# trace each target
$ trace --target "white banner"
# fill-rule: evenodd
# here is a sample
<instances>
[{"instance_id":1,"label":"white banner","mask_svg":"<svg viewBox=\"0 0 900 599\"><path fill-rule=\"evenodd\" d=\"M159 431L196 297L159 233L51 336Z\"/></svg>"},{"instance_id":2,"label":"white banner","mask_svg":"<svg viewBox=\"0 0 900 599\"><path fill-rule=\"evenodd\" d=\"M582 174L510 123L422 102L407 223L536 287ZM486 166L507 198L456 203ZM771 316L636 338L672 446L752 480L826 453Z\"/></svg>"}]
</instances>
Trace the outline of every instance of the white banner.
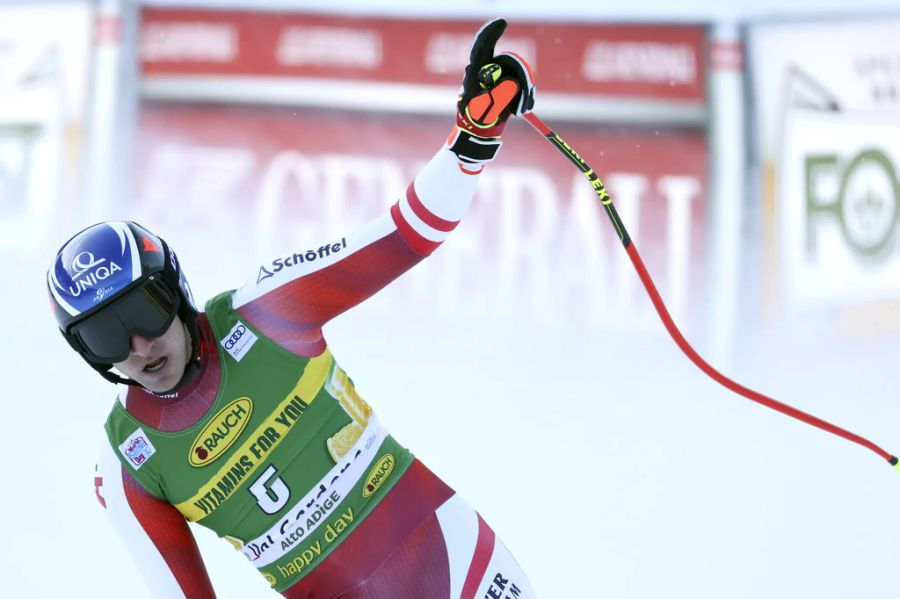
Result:
<instances>
[{"instance_id":1,"label":"white banner","mask_svg":"<svg viewBox=\"0 0 900 599\"><path fill-rule=\"evenodd\" d=\"M791 106L826 107L831 103L846 112L875 110L897 112L900 108L900 97L896 93L900 79L900 15L891 16L833 20L767 22L753 25L748 28L747 50L753 94L758 149L765 158L777 153L783 111Z\"/></svg>"},{"instance_id":2,"label":"white banner","mask_svg":"<svg viewBox=\"0 0 900 599\"><path fill-rule=\"evenodd\" d=\"M787 114L784 133L784 152L779 164L781 173L779 189L778 220L783 285L787 301L795 307L888 299L900 296L900 247L898 243L898 189L897 170L900 165L900 115L890 119L846 115L839 113L795 110Z\"/></svg>"},{"instance_id":3,"label":"white banner","mask_svg":"<svg viewBox=\"0 0 900 599\"><path fill-rule=\"evenodd\" d=\"M762 295L771 301L766 313L778 319L817 314L839 324L842 315L870 312L872 302L890 303L900 299L900 257L896 249L897 210L896 165L900 164L900 94L900 17L896 15L851 19L756 23L748 29L747 44L753 95L755 145L762 201L749 203L750 217L761 223L760 254ZM827 315L830 309L842 309L840 314Z\"/></svg>"},{"instance_id":4,"label":"white banner","mask_svg":"<svg viewBox=\"0 0 900 599\"><path fill-rule=\"evenodd\" d=\"M87 97L89 77L88 62L91 28L90 3L81 2L25 3L0 6L0 247L26 248L42 239L48 226L66 220L65 211L76 195L82 138L81 126Z\"/></svg>"}]
</instances>

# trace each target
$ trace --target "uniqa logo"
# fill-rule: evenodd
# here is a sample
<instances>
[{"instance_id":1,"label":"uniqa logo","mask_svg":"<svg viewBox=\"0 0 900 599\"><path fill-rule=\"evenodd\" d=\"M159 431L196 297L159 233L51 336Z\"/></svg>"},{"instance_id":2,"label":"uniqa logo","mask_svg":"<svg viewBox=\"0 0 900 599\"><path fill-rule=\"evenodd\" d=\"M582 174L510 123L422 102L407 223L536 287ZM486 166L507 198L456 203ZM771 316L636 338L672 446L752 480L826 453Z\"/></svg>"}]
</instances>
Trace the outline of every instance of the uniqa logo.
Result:
<instances>
[{"instance_id":1,"label":"uniqa logo","mask_svg":"<svg viewBox=\"0 0 900 599\"><path fill-rule=\"evenodd\" d=\"M386 479L393 471L396 461L392 454L385 454L379 461L370 471L367 477L363 492L363 497L368 497L374 494L382 485Z\"/></svg>"},{"instance_id":2,"label":"uniqa logo","mask_svg":"<svg viewBox=\"0 0 900 599\"><path fill-rule=\"evenodd\" d=\"M97 260L93 254L87 250L78 254L73 258L72 265L73 269L75 272L73 278L78 278L84 274L87 271L105 262L104 258Z\"/></svg>"},{"instance_id":3,"label":"uniqa logo","mask_svg":"<svg viewBox=\"0 0 900 599\"><path fill-rule=\"evenodd\" d=\"M218 412L207 424L192 443L189 455L189 463L196 468L208 465L224 454L229 447L237 440L248 423L252 412L252 401L247 397L242 397L232 401Z\"/></svg>"},{"instance_id":4,"label":"uniqa logo","mask_svg":"<svg viewBox=\"0 0 900 599\"><path fill-rule=\"evenodd\" d=\"M110 261L108 265L104 265L106 258L97 259L90 251L85 251L76 255L72 261L72 269L74 270L73 281L73 285L70 285L68 291L74 297L80 296L83 291L95 287L99 282L104 280L123 269L115 262Z\"/></svg>"}]
</instances>

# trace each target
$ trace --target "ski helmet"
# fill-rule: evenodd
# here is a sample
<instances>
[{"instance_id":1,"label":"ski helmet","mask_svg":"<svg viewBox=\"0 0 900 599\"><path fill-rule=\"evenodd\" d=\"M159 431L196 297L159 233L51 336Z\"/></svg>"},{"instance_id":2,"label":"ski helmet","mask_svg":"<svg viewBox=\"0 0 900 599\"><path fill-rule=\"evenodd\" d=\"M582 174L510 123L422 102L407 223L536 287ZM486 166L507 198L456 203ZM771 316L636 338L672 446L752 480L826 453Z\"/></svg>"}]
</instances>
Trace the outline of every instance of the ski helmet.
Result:
<instances>
[{"instance_id":1,"label":"ski helmet","mask_svg":"<svg viewBox=\"0 0 900 599\"><path fill-rule=\"evenodd\" d=\"M53 308L61 332L71 346L107 380L132 384L130 380L109 372L113 363L124 361L130 353L130 338L135 333L155 338L165 333L178 314L194 334L197 313L189 287L175 254L163 240L138 224L130 221L110 221L93 225L76 234L62 246L47 274L47 282Z\"/></svg>"}]
</instances>

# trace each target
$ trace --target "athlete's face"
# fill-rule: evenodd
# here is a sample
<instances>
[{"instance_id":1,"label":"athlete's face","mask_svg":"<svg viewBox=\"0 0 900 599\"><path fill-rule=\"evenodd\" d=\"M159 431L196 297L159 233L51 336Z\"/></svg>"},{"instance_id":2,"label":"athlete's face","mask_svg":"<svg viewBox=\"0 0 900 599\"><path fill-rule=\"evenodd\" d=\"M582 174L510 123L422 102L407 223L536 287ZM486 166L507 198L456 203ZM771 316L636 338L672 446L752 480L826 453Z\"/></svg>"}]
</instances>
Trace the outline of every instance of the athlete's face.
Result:
<instances>
[{"instance_id":1,"label":"athlete's face","mask_svg":"<svg viewBox=\"0 0 900 599\"><path fill-rule=\"evenodd\" d=\"M120 372L152 392L161 393L172 389L181 379L191 355L191 339L186 326L177 315L167 331L160 337L150 338L139 335L133 335L130 340L130 353L127 360L113 364Z\"/></svg>"}]
</instances>

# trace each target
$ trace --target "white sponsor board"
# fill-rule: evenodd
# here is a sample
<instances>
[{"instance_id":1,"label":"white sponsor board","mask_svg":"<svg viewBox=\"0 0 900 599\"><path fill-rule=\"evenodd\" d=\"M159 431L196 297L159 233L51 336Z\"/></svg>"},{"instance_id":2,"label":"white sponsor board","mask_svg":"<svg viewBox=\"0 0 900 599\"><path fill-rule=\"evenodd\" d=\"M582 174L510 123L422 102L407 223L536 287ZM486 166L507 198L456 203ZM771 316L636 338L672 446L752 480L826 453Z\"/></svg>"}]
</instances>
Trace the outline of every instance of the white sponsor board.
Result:
<instances>
[{"instance_id":1,"label":"white sponsor board","mask_svg":"<svg viewBox=\"0 0 900 599\"><path fill-rule=\"evenodd\" d=\"M900 164L900 115L892 119L845 115L840 113L796 110L788 114L784 134L784 152L780 162L782 174L778 190L778 227L783 284L788 303L795 307L894 298L900 296L900 248L898 244L898 192L897 169Z\"/></svg>"},{"instance_id":2,"label":"white sponsor board","mask_svg":"<svg viewBox=\"0 0 900 599\"><path fill-rule=\"evenodd\" d=\"M855 309L873 302L892 302L900 299L900 255L896 248L897 222L897 191L896 168L900 157L900 15L867 18L755 24L748 29L748 52L752 81L758 172L761 176L762 203L750 202L749 208L762 223L761 250L761 282L771 303L767 315L789 317L804 313L825 315L829 309Z\"/></svg>"},{"instance_id":3,"label":"white sponsor board","mask_svg":"<svg viewBox=\"0 0 900 599\"><path fill-rule=\"evenodd\" d=\"M777 151L782 115L791 94L795 103L820 105L823 95L835 100L844 111L869 110L900 111L900 95L896 94L900 81L900 15L855 19L769 22L752 25L748 30L747 51L751 74L760 151L769 158Z\"/></svg>"},{"instance_id":4,"label":"white sponsor board","mask_svg":"<svg viewBox=\"0 0 900 599\"><path fill-rule=\"evenodd\" d=\"M49 228L56 222L72 222L71 206L75 204L79 181L83 138L81 124L88 94L91 11L90 2L66 2L16 3L0 5L0 249L15 247L17 251L40 244L47 236Z\"/></svg>"}]
</instances>

